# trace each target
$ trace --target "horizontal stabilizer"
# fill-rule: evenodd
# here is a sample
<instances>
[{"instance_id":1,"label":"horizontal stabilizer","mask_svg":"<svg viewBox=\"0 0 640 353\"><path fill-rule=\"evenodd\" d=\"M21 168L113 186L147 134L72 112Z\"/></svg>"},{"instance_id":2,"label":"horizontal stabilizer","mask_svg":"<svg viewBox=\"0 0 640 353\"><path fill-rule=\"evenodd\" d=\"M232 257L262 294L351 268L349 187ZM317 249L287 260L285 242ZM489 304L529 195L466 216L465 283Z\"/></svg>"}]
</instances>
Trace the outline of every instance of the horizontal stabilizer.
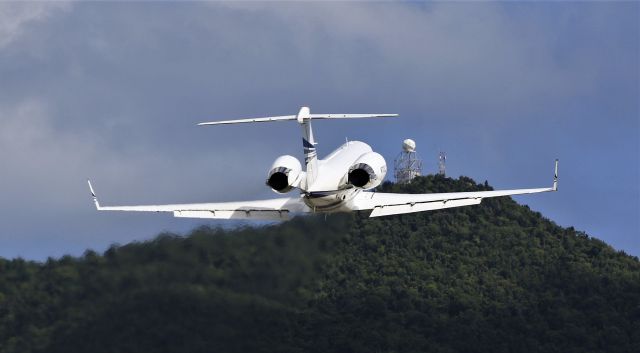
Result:
<instances>
[{"instance_id":1,"label":"horizontal stabilizer","mask_svg":"<svg viewBox=\"0 0 640 353\"><path fill-rule=\"evenodd\" d=\"M398 114L310 114L310 119L349 119L370 118L398 117Z\"/></svg>"},{"instance_id":2,"label":"horizontal stabilizer","mask_svg":"<svg viewBox=\"0 0 640 353\"><path fill-rule=\"evenodd\" d=\"M296 115L289 115L287 116L278 116L270 117L252 118L242 119L228 120L198 123L197 126L216 125L232 124L245 123L266 122L281 121L292 120L296 120Z\"/></svg>"},{"instance_id":3,"label":"horizontal stabilizer","mask_svg":"<svg viewBox=\"0 0 640 353\"><path fill-rule=\"evenodd\" d=\"M198 123L197 126L234 124L243 123L271 122L278 121L285 121L296 120L300 123L314 119L350 119L373 118L398 117L398 114L309 114L310 111L308 107L302 107L297 115L291 115L253 118L238 119L207 122Z\"/></svg>"}]
</instances>

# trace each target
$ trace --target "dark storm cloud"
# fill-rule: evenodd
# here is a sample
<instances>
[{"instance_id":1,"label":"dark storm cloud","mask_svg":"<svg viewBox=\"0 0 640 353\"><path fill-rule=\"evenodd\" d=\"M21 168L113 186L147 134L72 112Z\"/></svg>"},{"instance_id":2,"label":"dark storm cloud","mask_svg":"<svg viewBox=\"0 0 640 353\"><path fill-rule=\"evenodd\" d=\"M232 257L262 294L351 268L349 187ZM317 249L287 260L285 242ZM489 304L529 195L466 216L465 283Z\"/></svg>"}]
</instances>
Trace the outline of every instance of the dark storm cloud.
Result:
<instances>
[{"instance_id":1,"label":"dark storm cloud","mask_svg":"<svg viewBox=\"0 0 640 353\"><path fill-rule=\"evenodd\" d=\"M488 180L497 187L542 186L549 183L553 157L561 157L561 194L519 199L564 225L574 225L638 255L638 226L638 4L490 4L290 3L118 3L26 4L0 4L0 156L3 165L0 208L6 232L2 234L0 256L41 258L70 252L78 255L85 247L103 248L110 243L149 237L164 229L184 231L199 222L154 215L95 214L83 179L91 176L104 203L212 201L272 197L264 185L264 173L278 154L300 155L299 128L292 124L198 128L193 124L205 120L295 113L300 105L309 105L314 112L398 112L404 119L395 121L316 123L320 154L326 154L346 137L368 141L391 162L403 138L414 137L430 169L432 157L440 147L449 153L450 173ZM622 167L608 169L607 162Z\"/></svg>"}]
</instances>

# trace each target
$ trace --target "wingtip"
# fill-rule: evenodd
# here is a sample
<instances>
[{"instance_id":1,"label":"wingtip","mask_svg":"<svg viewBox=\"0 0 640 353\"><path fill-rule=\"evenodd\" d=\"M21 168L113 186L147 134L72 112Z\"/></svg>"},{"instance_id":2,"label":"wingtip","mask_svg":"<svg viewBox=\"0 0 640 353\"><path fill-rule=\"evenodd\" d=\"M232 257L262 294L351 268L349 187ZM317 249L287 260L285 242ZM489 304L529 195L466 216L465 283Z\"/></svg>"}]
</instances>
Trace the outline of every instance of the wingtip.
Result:
<instances>
[{"instance_id":1,"label":"wingtip","mask_svg":"<svg viewBox=\"0 0 640 353\"><path fill-rule=\"evenodd\" d=\"M87 179L87 181L92 197L96 198L96 195L92 186L90 179Z\"/></svg>"},{"instance_id":2,"label":"wingtip","mask_svg":"<svg viewBox=\"0 0 640 353\"><path fill-rule=\"evenodd\" d=\"M100 205L95 192L89 179L87 179L87 182L93 199L96 209L100 210Z\"/></svg>"},{"instance_id":3,"label":"wingtip","mask_svg":"<svg viewBox=\"0 0 640 353\"><path fill-rule=\"evenodd\" d=\"M559 160L557 159L555 159L554 176L553 187L553 191L557 191L558 189L558 164Z\"/></svg>"}]
</instances>

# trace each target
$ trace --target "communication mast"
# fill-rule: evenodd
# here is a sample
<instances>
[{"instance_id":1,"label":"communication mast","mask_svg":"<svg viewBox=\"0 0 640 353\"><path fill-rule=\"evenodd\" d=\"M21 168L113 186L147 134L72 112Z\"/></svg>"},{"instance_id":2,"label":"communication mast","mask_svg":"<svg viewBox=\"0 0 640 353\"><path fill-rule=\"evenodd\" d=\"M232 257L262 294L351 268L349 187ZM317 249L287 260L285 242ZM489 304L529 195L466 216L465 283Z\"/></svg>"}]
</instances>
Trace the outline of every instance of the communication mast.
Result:
<instances>
[{"instance_id":1,"label":"communication mast","mask_svg":"<svg viewBox=\"0 0 640 353\"><path fill-rule=\"evenodd\" d=\"M438 174L442 176L445 176L446 174L446 153L441 151L440 153L439 151L438 166Z\"/></svg>"},{"instance_id":2,"label":"communication mast","mask_svg":"<svg viewBox=\"0 0 640 353\"><path fill-rule=\"evenodd\" d=\"M410 139L403 140L403 150L394 161L394 175L397 183L409 183L414 177L422 175L422 162L415 151L416 147L416 142Z\"/></svg>"}]
</instances>

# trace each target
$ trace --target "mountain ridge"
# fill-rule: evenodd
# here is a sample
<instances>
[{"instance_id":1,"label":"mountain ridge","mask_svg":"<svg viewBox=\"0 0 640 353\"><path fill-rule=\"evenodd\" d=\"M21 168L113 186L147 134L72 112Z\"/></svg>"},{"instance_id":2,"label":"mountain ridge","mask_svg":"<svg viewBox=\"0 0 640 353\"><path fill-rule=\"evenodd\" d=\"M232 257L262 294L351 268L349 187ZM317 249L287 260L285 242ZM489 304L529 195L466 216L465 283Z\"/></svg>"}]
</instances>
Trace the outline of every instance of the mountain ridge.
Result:
<instances>
[{"instance_id":1,"label":"mountain ridge","mask_svg":"<svg viewBox=\"0 0 640 353\"><path fill-rule=\"evenodd\" d=\"M165 233L150 241L111 247L101 255L91 250L77 258L68 256L39 263L20 260L0 260L0 352L123 352L298 351L471 352L623 352L640 351L640 263L637 257L629 256L571 227L563 228L507 197L485 200L479 206L371 219L362 213L302 217L281 224L228 230L200 226L187 236ZM492 190L488 183L478 184L467 176L455 179L431 175L417 178L407 185L385 183L378 189L387 192L436 192Z\"/></svg>"}]
</instances>

